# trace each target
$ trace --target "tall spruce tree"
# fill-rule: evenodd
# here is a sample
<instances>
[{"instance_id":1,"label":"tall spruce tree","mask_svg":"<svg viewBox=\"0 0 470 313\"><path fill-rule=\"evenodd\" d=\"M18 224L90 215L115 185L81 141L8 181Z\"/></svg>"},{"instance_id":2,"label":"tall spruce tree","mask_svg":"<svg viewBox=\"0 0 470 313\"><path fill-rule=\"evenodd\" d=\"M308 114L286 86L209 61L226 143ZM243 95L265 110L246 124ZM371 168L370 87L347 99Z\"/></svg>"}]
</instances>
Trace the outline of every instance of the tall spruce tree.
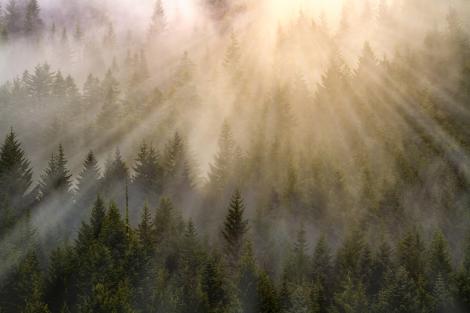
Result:
<instances>
[{"instance_id":1,"label":"tall spruce tree","mask_svg":"<svg viewBox=\"0 0 470 313\"><path fill-rule=\"evenodd\" d=\"M243 216L245 208L243 200L240 191L236 190L232 196L224 223L224 227L222 231L224 241L225 254L229 263L233 266L239 265L238 264L241 254L245 236L248 230L248 222Z\"/></svg>"},{"instance_id":2,"label":"tall spruce tree","mask_svg":"<svg viewBox=\"0 0 470 313\"><path fill-rule=\"evenodd\" d=\"M37 0L30 0L27 5L26 8L24 31L27 36L33 36L33 35L37 36L41 30L43 23L39 15L40 14L40 10L39 5Z\"/></svg>"},{"instance_id":3,"label":"tall spruce tree","mask_svg":"<svg viewBox=\"0 0 470 313\"><path fill-rule=\"evenodd\" d=\"M101 183L101 190L103 191L103 195L106 199L114 201L117 204L123 214L126 204L126 193L125 195L126 186L130 180L129 175L129 170L126 164L123 159L119 149L116 149L113 159L107 161L105 168L104 174Z\"/></svg>"},{"instance_id":4,"label":"tall spruce tree","mask_svg":"<svg viewBox=\"0 0 470 313\"><path fill-rule=\"evenodd\" d=\"M88 211L92 206L99 192L100 172L97 161L93 152L91 150L87 155L87 156L83 164L82 170L79 175L77 185L77 205L81 208L79 209L85 210L84 213Z\"/></svg>"},{"instance_id":5,"label":"tall spruce tree","mask_svg":"<svg viewBox=\"0 0 470 313\"><path fill-rule=\"evenodd\" d=\"M43 200L47 199L50 196L59 197L56 199L66 200L64 199L70 196L71 182L71 175L67 167L67 161L65 157L63 146L59 145L58 151L56 154L52 154L47 167L44 172L41 178L40 187L42 199Z\"/></svg>"},{"instance_id":6,"label":"tall spruce tree","mask_svg":"<svg viewBox=\"0 0 470 313\"><path fill-rule=\"evenodd\" d=\"M160 157L158 151L144 143L141 146L134 167L134 176L132 184L133 190L140 202L150 201L150 203L154 203L161 192L163 176L163 170L160 164Z\"/></svg>"},{"instance_id":7,"label":"tall spruce tree","mask_svg":"<svg viewBox=\"0 0 470 313\"><path fill-rule=\"evenodd\" d=\"M233 171L233 161L235 149L235 144L230 126L225 122L222 127L222 130L219 139L218 147L218 151L213 162L210 166L209 175L209 182L210 190L217 194L221 194L223 195L227 187L229 187L230 177L232 177Z\"/></svg>"},{"instance_id":8,"label":"tall spruce tree","mask_svg":"<svg viewBox=\"0 0 470 313\"><path fill-rule=\"evenodd\" d=\"M26 157L21 145L17 139L13 129L11 129L0 149L0 202L3 206L3 209L9 208L10 210L14 210L13 214L16 218L21 215L23 210L31 204L31 196L27 195L32 183L32 172L30 164ZM5 210L0 213L2 221L4 218Z\"/></svg>"}]
</instances>

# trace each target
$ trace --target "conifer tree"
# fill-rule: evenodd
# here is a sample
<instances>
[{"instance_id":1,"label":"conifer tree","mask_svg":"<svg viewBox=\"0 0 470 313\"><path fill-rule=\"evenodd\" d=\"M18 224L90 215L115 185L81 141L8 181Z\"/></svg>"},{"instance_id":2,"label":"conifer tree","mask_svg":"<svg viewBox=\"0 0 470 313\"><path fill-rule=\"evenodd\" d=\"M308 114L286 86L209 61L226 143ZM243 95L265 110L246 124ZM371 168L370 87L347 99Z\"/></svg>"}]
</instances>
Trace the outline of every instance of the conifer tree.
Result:
<instances>
[{"instance_id":1,"label":"conifer tree","mask_svg":"<svg viewBox=\"0 0 470 313\"><path fill-rule=\"evenodd\" d=\"M39 15L40 11L39 5L37 0L29 0L29 1L26 7L26 11L24 31L27 36L36 35L40 32L42 27L43 23Z\"/></svg>"},{"instance_id":2,"label":"conifer tree","mask_svg":"<svg viewBox=\"0 0 470 313\"><path fill-rule=\"evenodd\" d=\"M329 306L331 299L332 284L331 279L333 273L332 271L332 267L330 251L326 239L322 236L317 243L313 254L311 268L312 266L312 274L311 278L314 283L316 289L315 300L316 305L317 313L324 313L328 312Z\"/></svg>"},{"instance_id":3,"label":"conifer tree","mask_svg":"<svg viewBox=\"0 0 470 313\"><path fill-rule=\"evenodd\" d=\"M78 179L77 188L77 203L81 209L88 210L92 205L98 194L99 190L100 170L99 172L98 164L93 152L91 150L87 156L83 164L82 170L79 175Z\"/></svg>"},{"instance_id":4,"label":"conifer tree","mask_svg":"<svg viewBox=\"0 0 470 313\"><path fill-rule=\"evenodd\" d=\"M366 296L365 291L363 286L360 282L355 284L353 280L347 275L341 285L340 290L335 295L334 299L333 312L342 312L359 313L368 311L368 305Z\"/></svg>"},{"instance_id":5,"label":"conifer tree","mask_svg":"<svg viewBox=\"0 0 470 313\"><path fill-rule=\"evenodd\" d=\"M431 243L428 254L428 267L430 282L434 285L438 283L438 279L440 284L444 284L448 286L450 282L451 277L452 273L452 268L450 260L450 256L448 250L446 242L443 233L439 231L434 234L434 237Z\"/></svg>"},{"instance_id":6,"label":"conifer tree","mask_svg":"<svg viewBox=\"0 0 470 313\"><path fill-rule=\"evenodd\" d=\"M162 34L166 29L167 25L166 17L164 9L162 0L156 0L153 13L149 30L149 40L153 39L157 36Z\"/></svg>"},{"instance_id":7,"label":"conifer tree","mask_svg":"<svg viewBox=\"0 0 470 313\"><path fill-rule=\"evenodd\" d=\"M232 31L230 38L230 42L225 54L224 62L224 66L230 71L232 71L236 70L239 65L240 60L241 56L240 46L237 38L235 33L233 32Z\"/></svg>"},{"instance_id":8,"label":"conifer tree","mask_svg":"<svg viewBox=\"0 0 470 313\"><path fill-rule=\"evenodd\" d=\"M223 312L227 310L230 302L230 297L227 288L225 280L225 273L221 263L220 258L216 255L212 255L214 256L210 256L205 265L202 278L202 289L204 293L205 297L205 302L206 312L210 313Z\"/></svg>"},{"instance_id":9,"label":"conifer tree","mask_svg":"<svg viewBox=\"0 0 470 313\"><path fill-rule=\"evenodd\" d=\"M412 279L404 267L399 267L397 271L393 275L389 275L383 289L380 293L376 303L374 311L378 313L416 313L421 312L418 299L417 288Z\"/></svg>"},{"instance_id":10,"label":"conifer tree","mask_svg":"<svg viewBox=\"0 0 470 313\"><path fill-rule=\"evenodd\" d=\"M177 132L166 144L163 163L164 183L164 191L175 199L178 194L185 192L190 192L192 188L192 182L191 171L189 163L188 154L183 140Z\"/></svg>"},{"instance_id":11,"label":"conifer tree","mask_svg":"<svg viewBox=\"0 0 470 313\"><path fill-rule=\"evenodd\" d=\"M54 74L51 70L50 65L45 63L35 67L33 75L24 76L23 79L28 95L36 101L44 100L51 95L54 78Z\"/></svg>"},{"instance_id":12,"label":"conifer tree","mask_svg":"<svg viewBox=\"0 0 470 313\"><path fill-rule=\"evenodd\" d=\"M32 183L32 172L30 164L25 155L20 143L19 143L13 130L11 129L0 149L0 200L4 206L15 210L14 216L18 217L22 212L31 202L27 193ZM4 217L5 212L1 212L2 220Z\"/></svg>"},{"instance_id":13,"label":"conifer tree","mask_svg":"<svg viewBox=\"0 0 470 313\"><path fill-rule=\"evenodd\" d=\"M257 312L262 313L280 313L279 301L276 289L271 279L267 273L262 272L258 275L257 288Z\"/></svg>"},{"instance_id":14,"label":"conifer tree","mask_svg":"<svg viewBox=\"0 0 470 313\"><path fill-rule=\"evenodd\" d=\"M232 132L229 125L225 122L223 125L221 133L219 139L218 147L218 151L215 157L213 164L210 165L209 176L209 185L211 190L218 193L223 193L228 186L229 180L232 174L235 145L233 137Z\"/></svg>"},{"instance_id":15,"label":"conifer tree","mask_svg":"<svg viewBox=\"0 0 470 313\"><path fill-rule=\"evenodd\" d=\"M69 196L70 196L69 192L71 187L71 175L67 167L67 162L62 145L59 145L57 154L52 154L47 167L44 172L41 178L40 188L43 200L51 196L58 196L63 200Z\"/></svg>"},{"instance_id":16,"label":"conifer tree","mask_svg":"<svg viewBox=\"0 0 470 313\"><path fill-rule=\"evenodd\" d=\"M157 197L161 193L163 174L163 170L160 164L160 157L158 151L144 143L141 146L135 164L134 169L135 175L132 183L134 190L138 196L136 197L144 201L148 201L151 203L155 202Z\"/></svg>"},{"instance_id":17,"label":"conifer tree","mask_svg":"<svg viewBox=\"0 0 470 313\"><path fill-rule=\"evenodd\" d=\"M0 304L4 312L33 312L44 313L49 311L43 301L43 279L40 271L38 258L35 250L27 251L27 252L23 259L20 260L13 272L7 279L6 283L2 284L2 289L0 292L0 299L4 302Z\"/></svg>"},{"instance_id":18,"label":"conifer tree","mask_svg":"<svg viewBox=\"0 0 470 313\"><path fill-rule=\"evenodd\" d=\"M344 240L343 244L337 252L335 265L336 269L336 273L339 279L344 278L349 275L350 279L356 280L356 279L360 278L360 261L363 255L365 246L363 234L360 230L353 230Z\"/></svg>"},{"instance_id":19,"label":"conifer tree","mask_svg":"<svg viewBox=\"0 0 470 313\"><path fill-rule=\"evenodd\" d=\"M289 279L296 284L302 284L305 280L305 276L307 272L309 265L307 254L307 245L305 229L302 223L297 235L292 252L292 258L290 262L285 270L285 274L288 275Z\"/></svg>"},{"instance_id":20,"label":"conifer tree","mask_svg":"<svg viewBox=\"0 0 470 313\"><path fill-rule=\"evenodd\" d=\"M125 200L125 192L126 186L129 180L129 172L128 168L121 155L119 149L116 149L114 156L114 159L108 161L105 167L104 173L103 177L101 181L101 190L103 191L103 195L106 199L115 201L121 209L121 213L124 210L126 201Z\"/></svg>"},{"instance_id":21,"label":"conifer tree","mask_svg":"<svg viewBox=\"0 0 470 313\"><path fill-rule=\"evenodd\" d=\"M246 313L252 313L257 312L257 284L258 276L255 259L254 258L251 244L250 242L246 242L243 247L242 254L240 260L240 265L238 282L239 298L240 298L242 311Z\"/></svg>"},{"instance_id":22,"label":"conifer tree","mask_svg":"<svg viewBox=\"0 0 470 313\"><path fill-rule=\"evenodd\" d=\"M9 0L9 1L5 7L5 14L4 18L7 31L10 36L15 35L15 36L19 34L21 32L23 25L21 24L22 20L22 15L20 10L20 6L18 5L16 0Z\"/></svg>"},{"instance_id":23,"label":"conifer tree","mask_svg":"<svg viewBox=\"0 0 470 313\"><path fill-rule=\"evenodd\" d=\"M457 284L458 305L464 310L470 310L470 236L467 236L466 240L463 247L463 261L457 275L457 279L456 286Z\"/></svg>"},{"instance_id":24,"label":"conifer tree","mask_svg":"<svg viewBox=\"0 0 470 313\"><path fill-rule=\"evenodd\" d=\"M150 257L152 256L154 248L153 245L154 240L153 239L154 232L151 214L147 203L145 203L142 214L140 223L139 223L137 231L139 238L141 244L144 251L145 256Z\"/></svg>"},{"instance_id":25,"label":"conifer tree","mask_svg":"<svg viewBox=\"0 0 470 313\"><path fill-rule=\"evenodd\" d=\"M65 80L61 72L62 71L57 71L54 76L53 80L52 89L52 95L62 100L63 97L65 97Z\"/></svg>"},{"instance_id":26,"label":"conifer tree","mask_svg":"<svg viewBox=\"0 0 470 313\"><path fill-rule=\"evenodd\" d=\"M420 235L417 231L409 231L399 243L397 249L398 264L404 267L408 274L417 284L425 278L424 274L425 268L425 247Z\"/></svg>"},{"instance_id":27,"label":"conifer tree","mask_svg":"<svg viewBox=\"0 0 470 313\"><path fill-rule=\"evenodd\" d=\"M245 207L241 195L240 191L236 190L232 196L229 206L227 215L226 216L222 233L225 243L224 242L225 251L227 259L232 266L237 266L240 257L245 236L248 230L248 222L243 216Z\"/></svg>"}]
</instances>

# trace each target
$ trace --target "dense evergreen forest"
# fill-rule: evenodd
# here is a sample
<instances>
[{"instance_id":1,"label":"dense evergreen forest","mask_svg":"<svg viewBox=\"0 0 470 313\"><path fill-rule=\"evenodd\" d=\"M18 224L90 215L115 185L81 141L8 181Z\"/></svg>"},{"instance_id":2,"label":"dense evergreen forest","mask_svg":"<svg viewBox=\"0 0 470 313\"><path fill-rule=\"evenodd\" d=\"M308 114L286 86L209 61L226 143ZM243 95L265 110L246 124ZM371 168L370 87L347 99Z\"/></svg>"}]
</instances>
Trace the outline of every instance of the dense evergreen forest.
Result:
<instances>
[{"instance_id":1,"label":"dense evergreen forest","mask_svg":"<svg viewBox=\"0 0 470 313\"><path fill-rule=\"evenodd\" d=\"M214 0L177 2L158 0L141 6L153 13L140 20L128 19L116 8L130 6L123 0L107 6L96 0L63 2L28 0L8 0L0 6L0 134L4 139L0 149L0 313L231 313L470 313L470 65L469 4L464 1L413 0L373 1L352 0L309 7L304 0L298 8L289 1Z\"/></svg>"}]
</instances>

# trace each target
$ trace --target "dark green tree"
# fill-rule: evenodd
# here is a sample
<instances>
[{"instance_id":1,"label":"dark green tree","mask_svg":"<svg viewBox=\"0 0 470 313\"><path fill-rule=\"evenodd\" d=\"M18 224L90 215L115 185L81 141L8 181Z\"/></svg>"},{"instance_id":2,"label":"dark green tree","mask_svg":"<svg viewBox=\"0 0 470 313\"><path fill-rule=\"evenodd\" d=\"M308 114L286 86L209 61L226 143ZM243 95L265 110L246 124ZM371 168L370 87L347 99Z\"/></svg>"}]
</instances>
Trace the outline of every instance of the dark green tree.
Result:
<instances>
[{"instance_id":1,"label":"dark green tree","mask_svg":"<svg viewBox=\"0 0 470 313\"><path fill-rule=\"evenodd\" d=\"M157 197L160 193L162 188L163 170L160 164L160 157L158 151L144 143L141 146L134 167L134 176L132 184L132 189L136 196L141 201L148 201L152 203L156 202Z\"/></svg>"},{"instance_id":2,"label":"dark green tree","mask_svg":"<svg viewBox=\"0 0 470 313\"><path fill-rule=\"evenodd\" d=\"M52 196L61 198L63 200L67 200L68 197L70 197L71 181L71 175L67 167L67 162L62 145L59 145L57 154L52 154L49 160L48 166L41 177L40 187L41 193L41 199L45 200Z\"/></svg>"},{"instance_id":3,"label":"dark green tree","mask_svg":"<svg viewBox=\"0 0 470 313\"><path fill-rule=\"evenodd\" d=\"M20 216L25 208L26 208L31 204L32 200L28 193L30 187L32 183L32 172L30 164L25 155L20 143L19 143L13 130L11 129L4 142L0 150L0 202L6 207L13 209L12 214L16 217ZM4 220L6 212L1 211L0 213L2 221Z\"/></svg>"},{"instance_id":4,"label":"dark green tree","mask_svg":"<svg viewBox=\"0 0 470 313\"><path fill-rule=\"evenodd\" d=\"M224 224L224 229L221 231L225 242L224 243L225 254L229 263L233 266L237 265L240 258L245 237L248 230L248 222L243 216L245 208L243 200L240 191L236 190L232 196Z\"/></svg>"},{"instance_id":5,"label":"dark green tree","mask_svg":"<svg viewBox=\"0 0 470 313\"><path fill-rule=\"evenodd\" d=\"M92 151L90 151L87 156L83 164L82 170L79 175L77 179L77 204L81 210L85 213L91 208L99 192L100 172L97 161ZM81 217L88 216L86 214Z\"/></svg>"}]
</instances>

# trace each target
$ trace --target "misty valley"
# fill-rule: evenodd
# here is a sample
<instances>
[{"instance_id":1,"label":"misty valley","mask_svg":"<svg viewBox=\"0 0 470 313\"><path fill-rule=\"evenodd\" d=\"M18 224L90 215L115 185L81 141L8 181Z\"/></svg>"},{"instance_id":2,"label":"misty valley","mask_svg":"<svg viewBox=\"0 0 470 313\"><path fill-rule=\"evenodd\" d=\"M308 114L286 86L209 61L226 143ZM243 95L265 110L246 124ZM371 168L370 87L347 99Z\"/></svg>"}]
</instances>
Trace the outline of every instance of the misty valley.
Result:
<instances>
[{"instance_id":1,"label":"misty valley","mask_svg":"<svg viewBox=\"0 0 470 313\"><path fill-rule=\"evenodd\" d=\"M463 0L73 0L0 0L0 313L465 313L470 310L470 1Z\"/></svg>"}]
</instances>

